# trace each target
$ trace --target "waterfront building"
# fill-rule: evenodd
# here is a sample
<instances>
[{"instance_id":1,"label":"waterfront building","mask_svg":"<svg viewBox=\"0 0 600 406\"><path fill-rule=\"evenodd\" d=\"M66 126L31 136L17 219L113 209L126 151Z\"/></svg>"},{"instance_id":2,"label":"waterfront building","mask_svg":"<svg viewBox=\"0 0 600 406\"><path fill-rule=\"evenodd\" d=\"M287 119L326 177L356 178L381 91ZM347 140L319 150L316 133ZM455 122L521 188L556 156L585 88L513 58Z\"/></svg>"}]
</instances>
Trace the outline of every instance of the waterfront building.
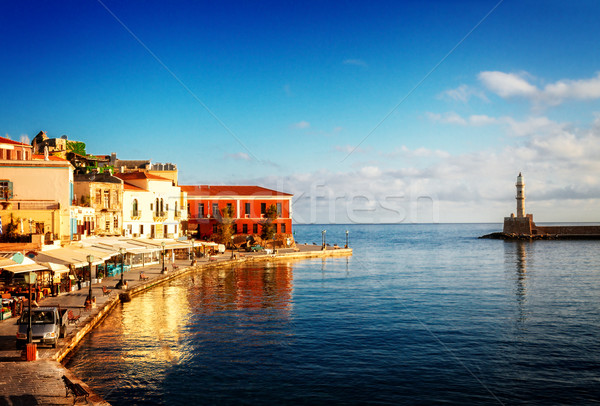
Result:
<instances>
[{"instance_id":1,"label":"waterfront building","mask_svg":"<svg viewBox=\"0 0 600 406\"><path fill-rule=\"evenodd\" d=\"M291 203L293 195L257 186L226 186L203 185L199 186L180 186L183 190L187 192L188 230L199 234L200 238L209 238L212 234L217 232L217 228L221 218L222 209L231 208L233 216L233 234L251 235L260 234L261 230L261 222L264 221L267 208L272 205L277 208L277 218L274 222L275 232L283 238L288 237L292 234L292 207Z\"/></svg>"},{"instance_id":2,"label":"waterfront building","mask_svg":"<svg viewBox=\"0 0 600 406\"><path fill-rule=\"evenodd\" d=\"M124 235L128 236L146 238L177 238L183 234L181 223L187 221L187 213L184 209L187 205L187 196L173 180L144 171L137 172L119 173L114 174L124 182L123 212L124 222Z\"/></svg>"},{"instance_id":3,"label":"waterfront building","mask_svg":"<svg viewBox=\"0 0 600 406\"><path fill-rule=\"evenodd\" d=\"M23 160L27 161L32 159L32 148L30 145L12 140L8 138L0 137L0 160L13 160L11 161L19 160Z\"/></svg>"},{"instance_id":4,"label":"waterfront building","mask_svg":"<svg viewBox=\"0 0 600 406\"><path fill-rule=\"evenodd\" d=\"M86 233L92 233L95 235L122 235L123 231L123 181L107 172L102 173L74 174L74 204L83 207L94 208L95 223L87 225ZM87 214L89 220L90 210ZM85 216L81 220L85 221ZM86 227L84 223L80 225Z\"/></svg>"},{"instance_id":5,"label":"waterfront building","mask_svg":"<svg viewBox=\"0 0 600 406\"><path fill-rule=\"evenodd\" d=\"M73 197L73 166L67 161L58 157L32 154L32 146L0 137L0 213L3 229L10 221L18 223L17 233L22 235L37 234L45 234L45 241L59 240L65 242L71 240L74 224L70 208Z\"/></svg>"}]
</instances>

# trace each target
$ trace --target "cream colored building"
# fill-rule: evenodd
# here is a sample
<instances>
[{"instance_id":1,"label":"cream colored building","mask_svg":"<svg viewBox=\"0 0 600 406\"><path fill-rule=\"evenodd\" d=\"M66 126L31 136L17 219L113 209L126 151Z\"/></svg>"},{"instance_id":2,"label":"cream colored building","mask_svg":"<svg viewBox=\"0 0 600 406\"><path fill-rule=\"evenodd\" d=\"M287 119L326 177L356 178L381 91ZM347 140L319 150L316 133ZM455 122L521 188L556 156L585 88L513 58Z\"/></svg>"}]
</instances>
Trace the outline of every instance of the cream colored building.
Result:
<instances>
[{"instance_id":1,"label":"cream colored building","mask_svg":"<svg viewBox=\"0 0 600 406\"><path fill-rule=\"evenodd\" d=\"M187 221L187 202L186 193L182 192L180 187L175 185L173 180L165 178L145 172L116 173L115 176L123 180L124 184L123 209L124 235L129 236L147 238L176 238L182 235L181 221Z\"/></svg>"},{"instance_id":2,"label":"cream colored building","mask_svg":"<svg viewBox=\"0 0 600 406\"><path fill-rule=\"evenodd\" d=\"M107 173L91 173L87 174L76 174L74 180L74 190L76 205L84 207L92 207L95 211L95 226L92 233L95 235L122 235L123 231L123 184L122 180Z\"/></svg>"},{"instance_id":3,"label":"cream colored building","mask_svg":"<svg viewBox=\"0 0 600 406\"><path fill-rule=\"evenodd\" d=\"M0 159L0 188L3 192L0 201L0 214L4 229L11 220L19 225L17 230L19 234L45 234L47 240L60 240L64 242L71 240L74 224L71 215L70 207L73 197L73 168L68 161L55 157L49 157L45 160L43 156L32 155L28 152L23 154L17 159ZM30 151L31 147L24 143L22 149ZM15 147L21 149L20 145Z\"/></svg>"}]
</instances>

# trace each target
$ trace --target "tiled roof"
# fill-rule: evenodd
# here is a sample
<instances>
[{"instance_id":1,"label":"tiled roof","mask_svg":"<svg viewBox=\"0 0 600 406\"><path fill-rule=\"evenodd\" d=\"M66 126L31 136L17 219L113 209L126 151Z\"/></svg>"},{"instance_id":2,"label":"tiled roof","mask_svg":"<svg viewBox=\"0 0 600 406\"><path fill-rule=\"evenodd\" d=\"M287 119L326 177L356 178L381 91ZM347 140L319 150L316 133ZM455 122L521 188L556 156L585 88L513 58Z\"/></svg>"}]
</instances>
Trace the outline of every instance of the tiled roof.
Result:
<instances>
[{"instance_id":1,"label":"tiled roof","mask_svg":"<svg viewBox=\"0 0 600 406\"><path fill-rule=\"evenodd\" d=\"M221 185L196 185L194 186L180 186L182 190L188 193L188 197L201 196L280 196L293 196L292 194L284 193L258 186L243 186Z\"/></svg>"},{"instance_id":2,"label":"tiled roof","mask_svg":"<svg viewBox=\"0 0 600 406\"><path fill-rule=\"evenodd\" d=\"M140 192L146 192L147 190L133 185L125 182L124 181L123 188L124 186L124 190Z\"/></svg>"},{"instance_id":3,"label":"tiled roof","mask_svg":"<svg viewBox=\"0 0 600 406\"><path fill-rule=\"evenodd\" d=\"M2 137L0 137L0 143L15 145L24 146L31 148L31 145L28 144L15 141L8 138Z\"/></svg>"},{"instance_id":4,"label":"tiled roof","mask_svg":"<svg viewBox=\"0 0 600 406\"><path fill-rule=\"evenodd\" d=\"M135 180L144 179L162 181L172 182L172 180L155 175L144 172L131 172L127 173L116 173L113 175L125 181L128 180Z\"/></svg>"}]
</instances>

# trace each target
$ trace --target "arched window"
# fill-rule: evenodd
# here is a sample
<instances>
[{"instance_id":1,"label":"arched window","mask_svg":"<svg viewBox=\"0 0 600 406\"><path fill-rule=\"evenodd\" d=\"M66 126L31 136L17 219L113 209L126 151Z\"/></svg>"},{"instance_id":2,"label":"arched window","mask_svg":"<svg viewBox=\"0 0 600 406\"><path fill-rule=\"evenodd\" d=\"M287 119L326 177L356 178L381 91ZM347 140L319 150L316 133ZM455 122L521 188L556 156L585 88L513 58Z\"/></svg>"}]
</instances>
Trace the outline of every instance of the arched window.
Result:
<instances>
[{"instance_id":1,"label":"arched window","mask_svg":"<svg viewBox=\"0 0 600 406\"><path fill-rule=\"evenodd\" d=\"M137 217L138 215L138 203L137 199L134 199L132 205L132 217Z\"/></svg>"},{"instance_id":2,"label":"arched window","mask_svg":"<svg viewBox=\"0 0 600 406\"><path fill-rule=\"evenodd\" d=\"M156 217L159 217L160 213L159 215L161 209L160 208L160 199L158 198L156 198Z\"/></svg>"},{"instance_id":3,"label":"arched window","mask_svg":"<svg viewBox=\"0 0 600 406\"><path fill-rule=\"evenodd\" d=\"M164 201L161 197L160 202L160 208L161 216L165 215L164 214Z\"/></svg>"}]
</instances>

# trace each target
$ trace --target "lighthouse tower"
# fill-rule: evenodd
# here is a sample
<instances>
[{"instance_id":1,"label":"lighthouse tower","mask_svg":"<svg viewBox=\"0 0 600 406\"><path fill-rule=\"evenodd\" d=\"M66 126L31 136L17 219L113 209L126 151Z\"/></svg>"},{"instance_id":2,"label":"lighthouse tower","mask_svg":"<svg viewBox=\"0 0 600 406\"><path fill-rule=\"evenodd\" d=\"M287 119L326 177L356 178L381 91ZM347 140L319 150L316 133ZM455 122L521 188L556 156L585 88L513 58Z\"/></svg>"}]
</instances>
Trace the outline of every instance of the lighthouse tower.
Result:
<instances>
[{"instance_id":1,"label":"lighthouse tower","mask_svg":"<svg viewBox=\"0 0 600 406\"><path fill-rule=\"evenodd\" d=\"M521 173L518 174L516 185L516 189L517 191L516 196L517 204L516 217L521 218L526 217L525 210L525 194L524 190L525 184L523 177Z\"/></svg>"}]
</instances>

